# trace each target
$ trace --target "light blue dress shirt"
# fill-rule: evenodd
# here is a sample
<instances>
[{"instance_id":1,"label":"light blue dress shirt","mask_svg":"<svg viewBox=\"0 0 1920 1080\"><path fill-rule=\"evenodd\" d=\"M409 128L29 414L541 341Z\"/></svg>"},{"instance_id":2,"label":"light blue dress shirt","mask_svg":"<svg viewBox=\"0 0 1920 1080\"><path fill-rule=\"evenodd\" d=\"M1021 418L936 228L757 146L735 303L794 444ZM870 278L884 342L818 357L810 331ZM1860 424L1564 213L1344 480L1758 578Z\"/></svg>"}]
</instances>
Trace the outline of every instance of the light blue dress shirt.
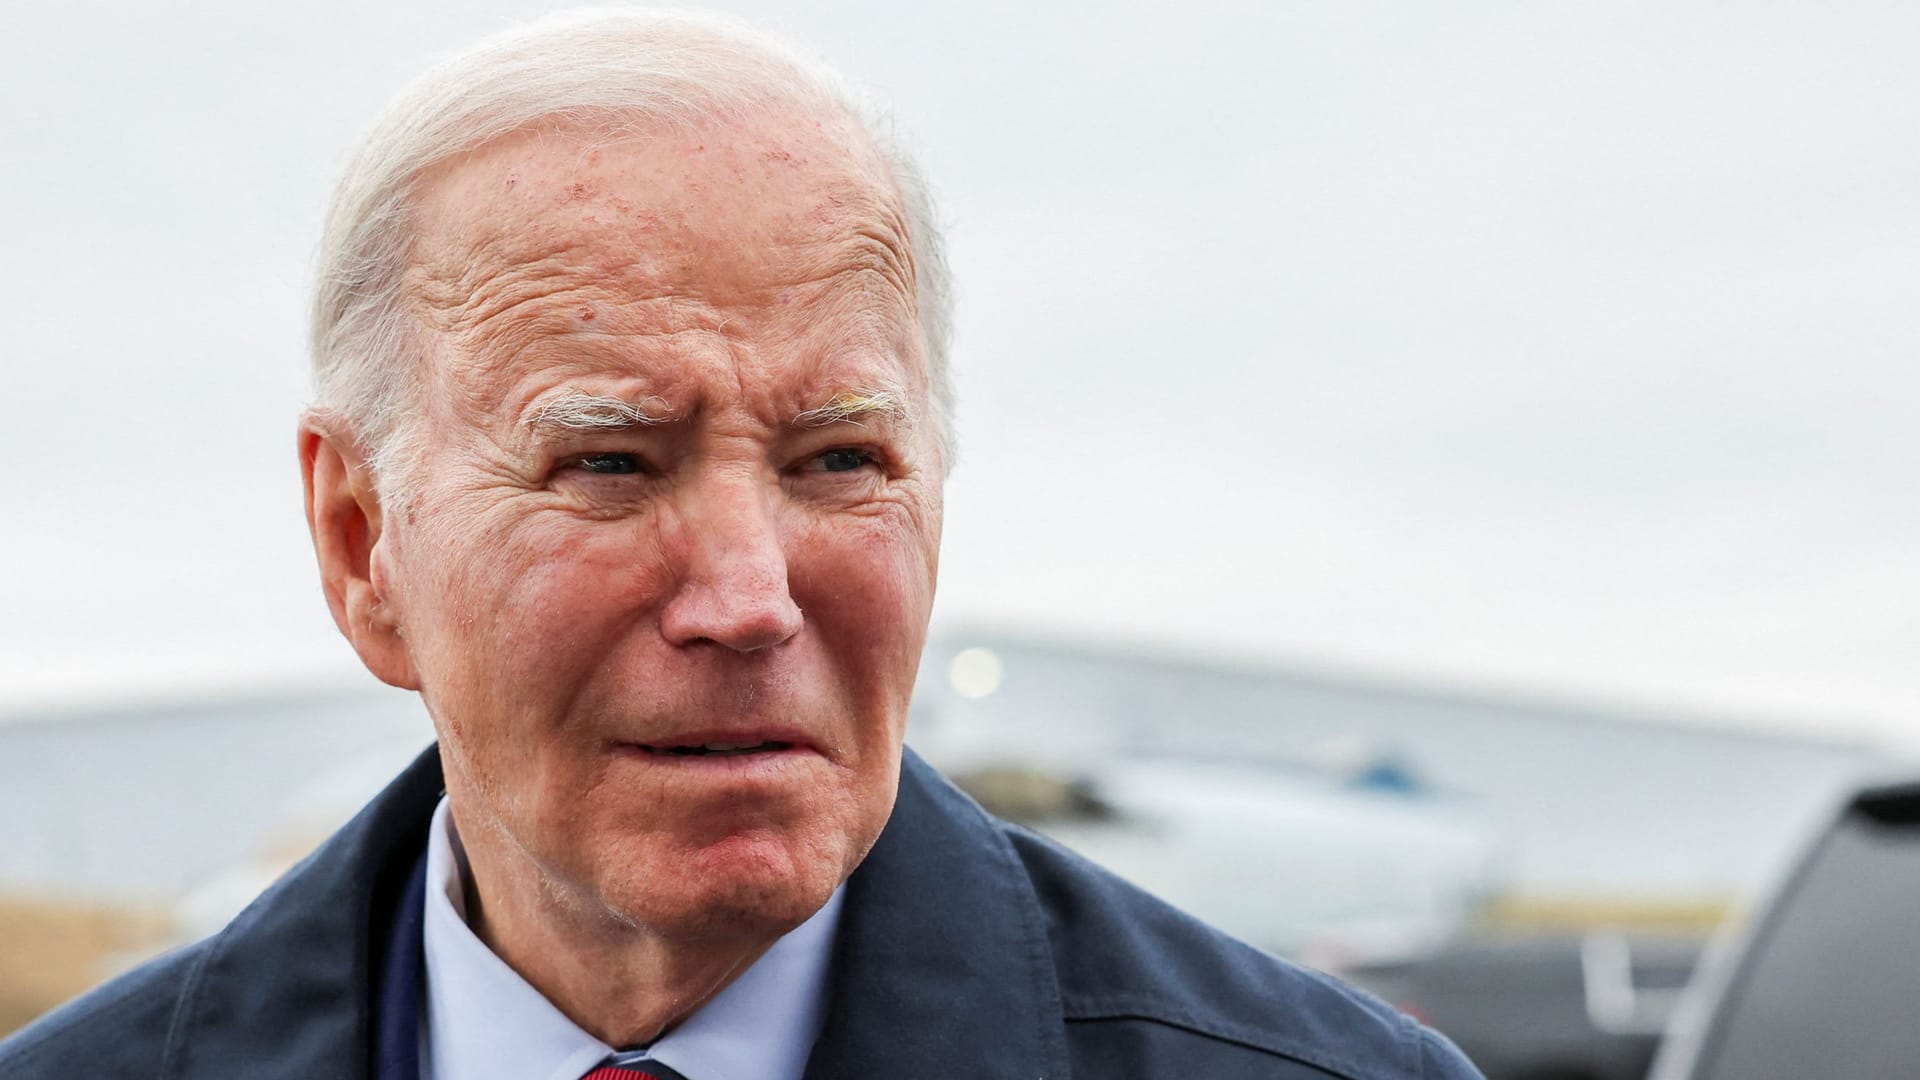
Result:
<instances>
[{"instance_id":1,"label":"light blue dress shirt","mask_svg":"<svg viewBox=\"0 0 1920 1080\"><path fill-rule=\"evenodd\" d=\"M493 953L465 923L463 883L469 868L444 796L432 819L427 857L424 923L425 1005L422 1011L421 1080L577 1080L616 1050L584 1031ZM843 885L816 915L782 938L728 986L650 1046L643 1057L661 1062L692 1080L800 1080L825 1016L831 955L842 901Z\"/></svg>"}]
</instances>

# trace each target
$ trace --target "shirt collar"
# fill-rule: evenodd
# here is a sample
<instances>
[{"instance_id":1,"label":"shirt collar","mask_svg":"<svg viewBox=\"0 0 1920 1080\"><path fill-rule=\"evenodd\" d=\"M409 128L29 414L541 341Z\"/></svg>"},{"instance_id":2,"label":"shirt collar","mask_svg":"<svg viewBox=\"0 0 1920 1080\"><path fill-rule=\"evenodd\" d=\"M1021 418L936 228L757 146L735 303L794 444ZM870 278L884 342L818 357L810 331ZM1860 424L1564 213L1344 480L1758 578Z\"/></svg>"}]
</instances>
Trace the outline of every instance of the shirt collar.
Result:
<instances>
[{"instance_id":1,"label":"shirt collar","mask_svg":"<svg viewBox=\"0 0 1920 1080\"><path fill-rule=\"evenodd\" d=\"M445 797L434 812L428 841L424 927L426 982L421 1074L424 1080L490 1076L576 1080L615 1051L574 1023L481 942L465 922L464 901L467 865ZM729 985L648 1048L648 1056L695 1080L800 1080L823 1021L830 962L842 904L843 885L813 917L780 939Z\"/></svg>"}]
</instances>

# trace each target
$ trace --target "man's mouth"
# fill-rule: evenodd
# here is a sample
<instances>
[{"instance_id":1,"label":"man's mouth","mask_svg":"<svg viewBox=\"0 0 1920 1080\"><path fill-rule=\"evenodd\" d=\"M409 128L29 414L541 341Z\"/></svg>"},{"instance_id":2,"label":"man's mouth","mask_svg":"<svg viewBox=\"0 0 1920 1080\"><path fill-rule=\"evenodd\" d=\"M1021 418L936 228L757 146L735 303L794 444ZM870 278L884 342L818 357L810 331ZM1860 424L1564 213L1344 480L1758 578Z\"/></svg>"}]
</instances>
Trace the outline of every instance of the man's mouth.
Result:
<instances>
[{"instance_id":1,"label":"man's mouth","mask_svg":"<svg viewBox=\"0 0 1920 1080\"><path fill-rule=\"evenodd\" d=\"M660 745L634 744L647 753L662 756L736 756L789 750L793 744L779 741L766 740L754 743L710 743L691 745Z\"/></svg>"}]
</instances>

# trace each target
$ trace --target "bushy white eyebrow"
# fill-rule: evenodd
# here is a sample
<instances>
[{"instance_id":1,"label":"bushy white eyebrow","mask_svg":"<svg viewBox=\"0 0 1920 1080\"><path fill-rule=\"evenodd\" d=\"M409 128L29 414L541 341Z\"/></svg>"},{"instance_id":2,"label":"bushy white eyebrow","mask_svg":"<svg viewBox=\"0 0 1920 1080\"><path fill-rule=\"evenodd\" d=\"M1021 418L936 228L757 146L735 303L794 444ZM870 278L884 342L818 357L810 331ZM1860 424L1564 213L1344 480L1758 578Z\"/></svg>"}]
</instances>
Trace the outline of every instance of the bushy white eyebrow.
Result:
<instances>
[{"instance_id":1,"label":"bushy white eyebrow","mask_svg":"<svg viewBox=\"0 0 1920 1080\"><path fill-rule=\"evenodd\" d=\"M883 385L872 387L858 387L838 393L822 406L799 413L792 419L796 426L816 428L844 422L860 425L859 417L867 415L881 415L910 426L913 418L905 392L896 385Z\"/></svg>"},{"instance_id":2,"label":"bushy white eyebrow","mask_svg":"<svg viewBox=\"0 0 1920 1080\"><path fill-rule=\"evenodd\" d=\"M674 418L664 402L655 396L636 402L611 396L589 394L578 390L568 390L558 395L535 403L522 414L520 425L538 434L614 432L666 423Z\"/></svg>"},{"instance_id":3,"label":"bushy white eyebrow","mask_svg":"<svg viewBox=\"0 0 1920 1080\"><path fill-rule=\"evenodd\" d=\"M663 400L653 396L638 402L570 389L530 405L520 418L520 426L542 436L588 433L606 433L661 425L676 419ZM792 422L799 427L818 428L844 422L860 426L860 417L877 414L910 427L914 418L903 389L892 385L858 387L837 393L824 404L795 415Z\"/></svg>"}]
</instances>

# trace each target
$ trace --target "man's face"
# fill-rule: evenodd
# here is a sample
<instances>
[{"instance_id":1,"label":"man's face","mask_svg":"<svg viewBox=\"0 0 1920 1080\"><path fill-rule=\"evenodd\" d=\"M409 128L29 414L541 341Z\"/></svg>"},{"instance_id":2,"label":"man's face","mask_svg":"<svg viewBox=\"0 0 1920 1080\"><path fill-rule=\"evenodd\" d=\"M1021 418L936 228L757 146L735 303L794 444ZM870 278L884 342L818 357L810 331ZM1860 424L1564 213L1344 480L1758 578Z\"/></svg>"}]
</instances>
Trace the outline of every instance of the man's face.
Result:
<instances>
[{"instance_id":1,"label":"man's face","mask_svg":"<svg viewBox=\"0 0 1920 1080\"><path fill-rule=\"evenodd\" d=\"M414 499L388 510L375 568L438 730L457 822L470 844L488 836L553 897L673 936L792 925L810 915L863 858L892 809L908 701L934 593L943 478L913 297L914 270L892 186L864 139L816 117L777 116L700 132L596 143L557 129L502 139L437 174L418 203L408 294L426 331L425 455L412 472Z\"/></svg>"}]
</instances>

